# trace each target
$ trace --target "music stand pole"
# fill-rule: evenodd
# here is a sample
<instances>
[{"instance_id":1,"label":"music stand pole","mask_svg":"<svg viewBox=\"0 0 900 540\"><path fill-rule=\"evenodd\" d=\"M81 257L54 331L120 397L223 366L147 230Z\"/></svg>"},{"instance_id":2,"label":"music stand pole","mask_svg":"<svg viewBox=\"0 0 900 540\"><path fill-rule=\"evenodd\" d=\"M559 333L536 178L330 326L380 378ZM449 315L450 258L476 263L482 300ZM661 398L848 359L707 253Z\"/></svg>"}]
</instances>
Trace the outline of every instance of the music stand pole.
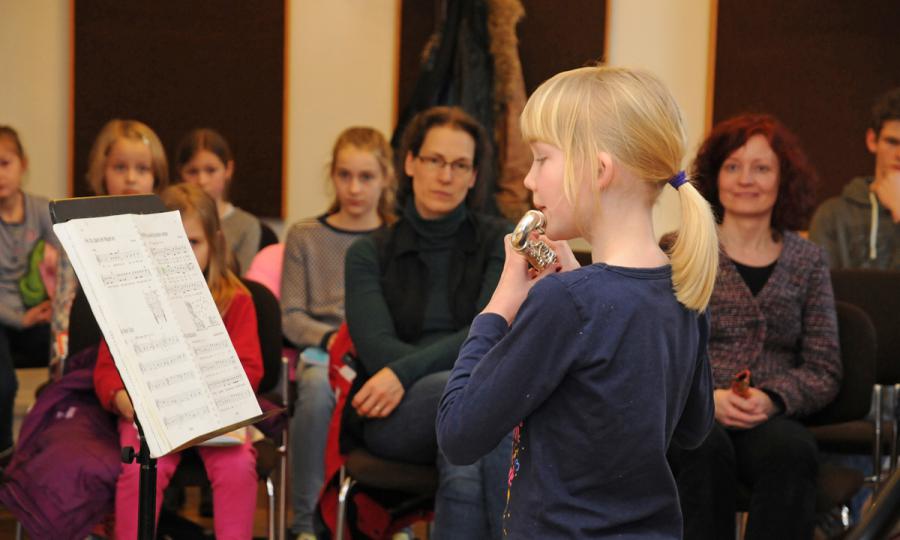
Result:
<instances>
[{"instance_id":1,"label":"music stand pole","mask_svg":"<svg viewBox=\"0 0 900 540\"><path fill-rule=\"evenodd\" d=\"M157 459L150 457L149 449L139 421L135 418L140 444L139 450L136 456L133 448L129 446L122 449L122 461L129 464L136 459L140 467L139 484L138 519L138 540L155 540L155 519L157 467Z\"/></svg>"}]
</instances>

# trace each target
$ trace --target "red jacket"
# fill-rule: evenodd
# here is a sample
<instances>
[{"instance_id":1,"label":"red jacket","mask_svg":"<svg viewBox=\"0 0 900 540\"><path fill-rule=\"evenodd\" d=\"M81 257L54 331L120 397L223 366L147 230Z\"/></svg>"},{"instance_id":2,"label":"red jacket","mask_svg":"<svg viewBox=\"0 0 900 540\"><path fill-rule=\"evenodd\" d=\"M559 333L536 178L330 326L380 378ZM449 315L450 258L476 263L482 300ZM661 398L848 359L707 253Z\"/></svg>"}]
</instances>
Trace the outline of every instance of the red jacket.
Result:
<instances>
[{"instance_id":1,"label":"red jacket","mask_svg":"<svg viewBox=\"0 0 900 540\"><path fill-rule=\"evenodd\" d=\"M224 317L223 321L252 388L256 391L263 374L263 365L259 340L255 308L251 298L246 292L237 291ZM94 388L103 407L113 412L117 412L113 406L115 394L120 390L124 389L124 385L115 366L106 341L101 340L94 373Z\"/></svg>"}]
</instances>

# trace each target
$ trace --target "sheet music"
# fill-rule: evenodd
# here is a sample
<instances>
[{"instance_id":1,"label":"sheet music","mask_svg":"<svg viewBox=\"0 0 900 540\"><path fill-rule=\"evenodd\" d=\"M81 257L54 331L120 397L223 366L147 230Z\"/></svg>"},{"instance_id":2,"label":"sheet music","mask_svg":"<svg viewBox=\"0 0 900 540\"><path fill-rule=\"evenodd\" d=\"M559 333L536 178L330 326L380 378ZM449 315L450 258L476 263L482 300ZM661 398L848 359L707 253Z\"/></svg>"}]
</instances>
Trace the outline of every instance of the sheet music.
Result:
<instances>
[{"instance_id":1,"label":"sheet music","mask_svg":"<svg viewBox=\"0 0 900 540\"><path fill-rule=\"evenodd\" d=\"M153 457L158 457L199 436L261 414L260 409L184 232L179 212L114 216L73 220L53 226L76 271L140 419Z\"/></svg>"}]
</instances>

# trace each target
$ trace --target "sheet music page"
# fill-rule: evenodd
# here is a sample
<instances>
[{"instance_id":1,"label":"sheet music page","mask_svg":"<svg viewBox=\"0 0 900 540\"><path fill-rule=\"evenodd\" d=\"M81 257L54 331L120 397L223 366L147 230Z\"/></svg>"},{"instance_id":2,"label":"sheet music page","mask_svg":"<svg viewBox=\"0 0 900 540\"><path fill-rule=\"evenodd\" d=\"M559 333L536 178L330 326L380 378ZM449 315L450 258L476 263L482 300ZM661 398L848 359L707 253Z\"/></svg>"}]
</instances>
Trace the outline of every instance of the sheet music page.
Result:
<instances>
[{"instance_id":1,"label":"sheet music page","mask_svg":"<svg viewBox=\"0 0 900 540\"><path fill-rule=\"evenodd\" d=\"M71 220L54 228L76 271L140 419L152 457L158 457L194 438L217 429L260 414L260 409L185 235L179 213L175 211L159 214L114 216Z\"/></svg>"}]
</instances>

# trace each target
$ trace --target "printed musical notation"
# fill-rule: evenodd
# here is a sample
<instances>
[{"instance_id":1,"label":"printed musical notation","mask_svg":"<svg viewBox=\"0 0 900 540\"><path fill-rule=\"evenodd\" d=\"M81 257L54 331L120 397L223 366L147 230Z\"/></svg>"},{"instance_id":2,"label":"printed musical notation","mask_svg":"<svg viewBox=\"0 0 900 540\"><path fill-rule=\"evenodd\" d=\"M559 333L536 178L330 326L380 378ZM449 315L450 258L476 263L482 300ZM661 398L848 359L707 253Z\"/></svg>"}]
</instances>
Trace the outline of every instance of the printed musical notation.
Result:
<instances>
[{"instance_id":1,"label":"printed musical notation","mask_svg":"<svg viewBox=\"0 0 900 540\"><path fill-rule=\"evenodd\" d=\"M198 363L201 371L206 373L217 372L227 368L233 365L231 358L226 357L222 357Z\"/></svg>"},{"instance_id":2,"label":"printed musical notation","mask_svg":"<svg viewBox=\"0 0 900 540\"><path fill-rule=\"evenodd\" d=\"M153 391L196 379L193 371L188 371L169 376L165 376L155 380L148 382L148 388Z\"/></svg>"},{"instance_id":3,"label":"printed musical notation","mask_svg":"<svg viewBox=\"0 0 900 540\"><path fill-rule=\"evenodd\" d=\"M205 416L211 413L209 406L203 406L188 411L164 417L164 424L168 427L180 426L180 425L201 419Z\"/></svg>"},{"instance_id":4,"label":"printed musical notation","mask_svg":"<svg viewBox=\"0 0 900 540\"><path fill-rule=\"evenodd\" d=\"M240 404L240 403L244 398L244 396L237 394L227 394L216 397L215 401L216 405L219 409L224 410L230 409Z\"/></svg>"},{"instance_id":5,"label":"printed musical notation","mask_svg":"<svg viewBox=\"0 0 900 540\"><path fill-rule=\"evenodd\" d=\"M230 342L217 341L213 342L197 343L191 345L195 355L199 357L206 357L229 349Z\"/></svg>"},{"instance_id":6,"label":"printed musical notation","mask_svg":"<svg viewBox=\"0 0 900 540\"><path fill-rule=\"evenodd\" d=\"M142 354L166 349L178 343L179 341L177 336L169 335L143 341L136 341L132 344L135 353L139 355ZM171 364L162 364L158 367L164 367Z\"/></svg>"},{"instance_id":7,"label":"printed musical notation","mask_svg":"<svg viewBox=\"0 0 900 540\"><path fill-rule=\"evenodd\" d=\"M238 385L242 381L242 377L243 373L242 373L209 382L208 385L209 389L215 393L223 389L231 386Z\"/></svg>"},{"instance_id":8,"label":"printed musical notation","mask_svg":"<svg viewBox=\"0 0 900 540\"><path fill-rule=\"evenodd\" d=\"M103 285L108 288L116 288L135 285L149 282L152 277L150 270L145 268L139 268L118 272L102 274L101 279Z\"/></svg>"},{"instance_id":9,"label":"printed musical notation","mask_svg":"<svg viewBox=\"0 0 900 540\"><path fill-rule=\"evenodd\" d=\"M162 409L178 405L197 398L202 397L203 393L200 389L191 389L163 398L158 398L155 400L156 406L160 409Z\"/></svg>"},{"instance_id":10,"label":"printed musical notation","mask_svg":"<svg viewBox=\"0 0 900 540\"><path fill-rule=\"evenodd\" d=\"M136 417L140 419L153 457L159 457L198 437L251 419L262 414L185 234L179 212L158 214L128 215L71 220L54 228L76 271L134 405Z\"/></svg>"},{"instance_id":11,"label":"printed musical notation","mask_svg":"<svg viewBox=\"0 0 900 540\"><path fill-rule=\"evenodd\" d=\"M99 265L104 266L115 266L139 263L142 261L143 257L142 251L138 249L132 249L123 251L118 250L104 253L95 253L95 257Z\"/></svg>"}]
</instances>

